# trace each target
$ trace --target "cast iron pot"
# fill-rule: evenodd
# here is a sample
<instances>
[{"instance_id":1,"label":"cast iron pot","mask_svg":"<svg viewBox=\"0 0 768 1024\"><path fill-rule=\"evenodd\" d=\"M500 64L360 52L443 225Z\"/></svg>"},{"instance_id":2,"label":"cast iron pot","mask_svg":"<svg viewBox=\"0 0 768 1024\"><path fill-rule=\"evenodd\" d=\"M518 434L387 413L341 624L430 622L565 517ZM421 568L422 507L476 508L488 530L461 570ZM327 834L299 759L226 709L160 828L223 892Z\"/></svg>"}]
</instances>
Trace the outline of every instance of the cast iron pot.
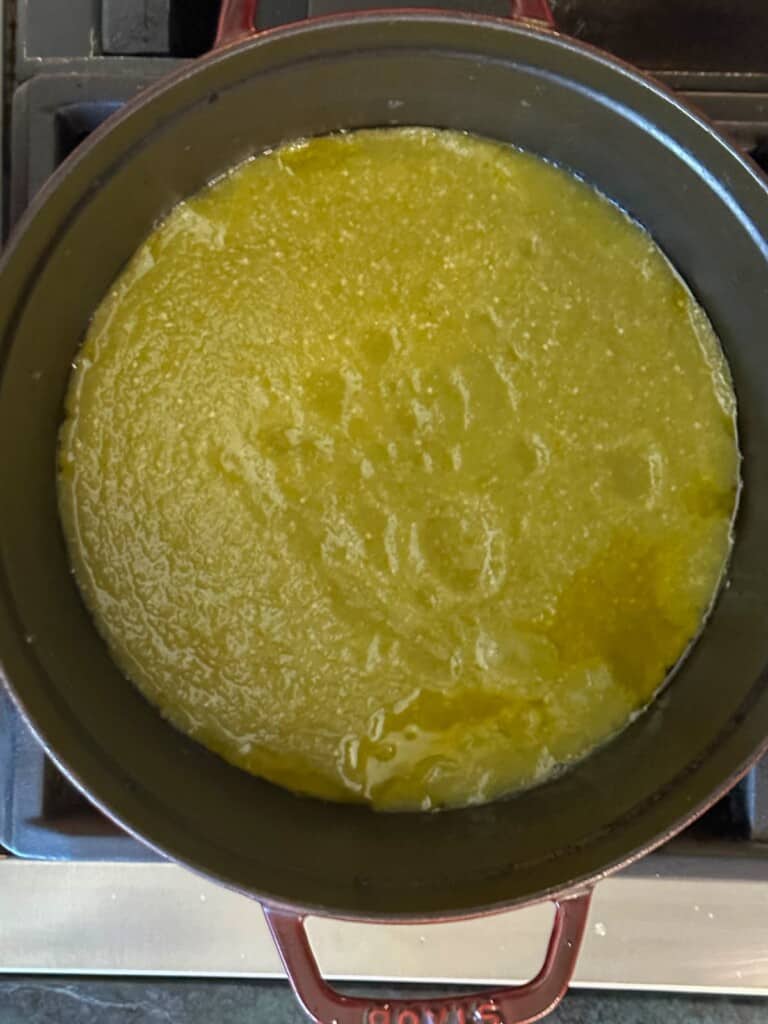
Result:
<instances>
[{"instance_id":1,"label":"cast iron pot","mask_svg":"<svg viewBox=\"0 0 768 1024\"><path fill-rule=\"evenodd\" d=\"M552 32L541 0L520 4L521 21L431 12L377 12L331 18L253 36L253 0L225 0L220 27L222 48L151 87L81 146L48 183L23 220L0 268L0 656L5 675L30 722L57 762L107 814L167 856L262 902L285 964L306 1010L317 1020L401 1024L460 1016L499 1022L535 1020L555 1004L571 976L586 918L589 890L596 880L669 838L729 787L763 749L768 731L768 343L768 189L753 168L680 100L621 62ZM300 797L237 770L171 728L117 670L86 612L68 566L56 505L55 448L71 363L92 311L153 224L177 202L249 155L286 140L357 127L396 124L439 125L509 141L573 170L611 197L651 231L706 309L725 348L738 394L743 486L728 580L699 640L657 701L620 736L558 779L484 807L431 814L387 814ZM558 901L548 955L539 976L527 986L457 1002L375 1004L334 994L321 980L301 923L308 912L362 919L423 921L474 915L546 899Z\"/></svg>"}]
</instances>

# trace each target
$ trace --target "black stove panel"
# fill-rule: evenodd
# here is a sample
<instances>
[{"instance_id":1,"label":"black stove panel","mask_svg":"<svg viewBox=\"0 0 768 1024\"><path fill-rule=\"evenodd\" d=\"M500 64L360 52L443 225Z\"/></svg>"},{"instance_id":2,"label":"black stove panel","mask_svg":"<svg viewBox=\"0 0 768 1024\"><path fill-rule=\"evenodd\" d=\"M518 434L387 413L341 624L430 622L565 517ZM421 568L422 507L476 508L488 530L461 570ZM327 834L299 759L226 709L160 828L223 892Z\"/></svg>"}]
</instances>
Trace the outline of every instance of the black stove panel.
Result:
<instances>
[{"instance_id":1,"label":"black stove panel","mask_svg":"<svg viewBox=\"0 0 768 1024\"><path fill-rule=\"evenodd\" d=\"M768 73L768 4L760 0L552 0L551 4L557 25L563 32L611 52L634 64L651 70L756 73Z\"/></svg>"}]
</instances>

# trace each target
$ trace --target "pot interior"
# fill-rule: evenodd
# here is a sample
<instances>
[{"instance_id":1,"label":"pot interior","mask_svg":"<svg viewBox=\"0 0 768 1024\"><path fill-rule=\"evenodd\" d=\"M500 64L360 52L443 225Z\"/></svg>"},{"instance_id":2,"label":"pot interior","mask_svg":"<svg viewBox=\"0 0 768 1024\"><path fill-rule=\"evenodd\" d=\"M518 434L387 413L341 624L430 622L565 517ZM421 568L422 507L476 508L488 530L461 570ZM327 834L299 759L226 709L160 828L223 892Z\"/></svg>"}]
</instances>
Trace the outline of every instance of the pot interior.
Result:
<instances>
[{"instance_id":1,"label":"pot interior","mask_svg":"<svg viewBox=\"0 0 768 1024\"><path fill-rule=\"evenodd\" d=\"M768 322L768 192L758 176L677 101L627 68L556 35L497 21L450 15L373 14L295 26L191 65L155 88L67 162L20 232L0 275L1 378L0 383L0 551L0 655L5 673L42 737L91 794L129 827L169 854L224 882L273 901L357 916L426 917L522 902L598 875L682 824L743 766L768 734L765 666L768 662L768 445L768 358L763 325ZM703 634L661 696L623 734L557 779L492 805L436 814L376 814L367 809L300 798L231 767L167 725L111 663L70 575L56 508L55 447L70 366L93 309L154 223L177 202L249 155L288 140L343 129L402 123L463 129L529 149L577 173L617 202L653 234L709 314L731 365L738 401L744 484L729 577Z\"/></svg>"}]
</instances>

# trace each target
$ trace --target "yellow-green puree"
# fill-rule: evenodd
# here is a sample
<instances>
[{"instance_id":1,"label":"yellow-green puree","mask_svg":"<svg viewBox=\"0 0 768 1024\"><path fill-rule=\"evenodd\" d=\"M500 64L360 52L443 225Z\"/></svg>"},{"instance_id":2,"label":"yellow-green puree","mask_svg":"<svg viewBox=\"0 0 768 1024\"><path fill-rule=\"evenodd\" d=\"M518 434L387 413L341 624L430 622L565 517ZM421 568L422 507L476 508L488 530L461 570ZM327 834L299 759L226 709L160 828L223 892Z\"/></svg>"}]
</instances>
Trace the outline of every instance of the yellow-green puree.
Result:
<instances>
[{"instance_id":1,"label":"yellow-green puree","mask_svg":"<svg viewBox=\"0 0 768 1024\"><path fill-rule=\"evenodd\" d=\"M544 777L620 729L652 696L699 627L727 559L738 475L734 396L719 345L703 313L647 234L586 184L528 154L458 133L412 129L361 132L298 143L254 159L174 210L143 244L94 317L72 375L60 448L60 506L76 580L118 664L172 722L235 764L299 791L387 808L416 808L484 801Z\"/></svg>"}]
</instances>

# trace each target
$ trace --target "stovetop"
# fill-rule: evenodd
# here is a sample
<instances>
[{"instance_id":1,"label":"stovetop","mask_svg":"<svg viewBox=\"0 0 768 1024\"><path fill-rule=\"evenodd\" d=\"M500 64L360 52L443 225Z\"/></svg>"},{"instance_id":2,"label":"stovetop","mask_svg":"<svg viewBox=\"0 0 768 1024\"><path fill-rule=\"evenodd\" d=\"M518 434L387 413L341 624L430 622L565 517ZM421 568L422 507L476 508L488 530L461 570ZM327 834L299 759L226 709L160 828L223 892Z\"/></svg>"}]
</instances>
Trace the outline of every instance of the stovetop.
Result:
<instances>
[{"instance_id":1,"label":"stovetop","mask_svg":"<svg viewBox=\"0 0 768 1024\"><path fill-rule=\"evenodd\" d=\"M99 124L129 98L176 65L206 51L212 42L219 0L6 0L4 11L3 223L6 234L49 174ZM763 0L551 0L560 30L602 47L654 73L682 93L768 172L768 4ZM145 862L142 871L129 876L160 887L151 900L155 914L177 884L186 893L183 882L168 883L170 868L154 853L106 819L70 784L47 757L0 685L0 842L14 862L20 894L25 893L23 860L58 861L61 868L50 865L46 878L79 879L90 861L88 892L114 900L127 866ZM679 886L707 881L710 887L691 891L696 914L707 900L714 907L716 886L736 883L744 914L758 897L751 886L768 877L768 762L763 763L691 828L629 874L619 904L650 899L629 885L653 888L669 906L688 906L689 894ZM360 6L382 6L380 0L261 0L259 27ZM621 969L639 984L666 984L663 967L638 975L628 954ZM443 6L498 13L501 0L444 0ZM593 970L590 983L612 984L613 966ZM733 890L721 889L718 907L731 901ZM17 963L0 941L0 960ZM753 988L768 985L768 965ZM702 967L694 983L710 975ZM606 908L604 920L619 910ZM738 988L733 976L726 987Z\"/></svg>"}]
</instances>

